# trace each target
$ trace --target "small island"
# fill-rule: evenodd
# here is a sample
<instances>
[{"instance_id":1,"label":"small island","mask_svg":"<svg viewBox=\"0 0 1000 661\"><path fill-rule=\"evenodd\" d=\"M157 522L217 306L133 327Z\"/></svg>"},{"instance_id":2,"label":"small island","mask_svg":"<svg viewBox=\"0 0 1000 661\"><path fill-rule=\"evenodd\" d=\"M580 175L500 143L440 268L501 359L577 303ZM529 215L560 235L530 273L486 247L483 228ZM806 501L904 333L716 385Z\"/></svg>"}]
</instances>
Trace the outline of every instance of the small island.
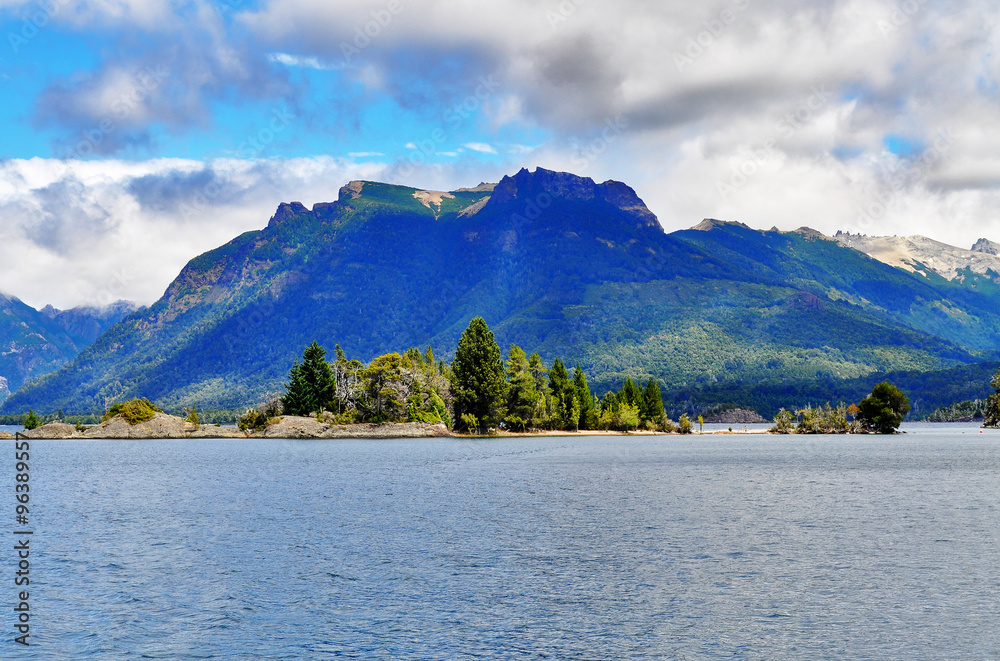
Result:
<instances>
[{"instance_id":1,"label":"small island","mask_svg":"<svg viewBox=\"0 0 1000 661\"><path fill-rule=\"evenodd\" d=\"M685 413L675 423L665 411L659 384L652 377L642 388L628 377L620 389L597 398L588 386L587 377L578 364L571 374L559 358L546 368L537 352L530 356L518 346L511 343L505 360L485 320L476 316L462 334L452 363L436 360L432 348L382 355L367 364L348 358L337 344L333 363L326 362L326 351L314 340L290 368L284 394L269 394L261 404L245 411L232 426L200 424L196 406L189 407L186 418L168 414L148 399L136 398L109 406L98 425L88 426L55 420L42 424L32 410L25 417L26 439L185 439L253 438L290 439L476 437L521 435L691 434L696 423ZM858 404L779 410L768 432L778 434L895 434L910 407L908 397L893 384L881 382ZM1000 426L1000 372L991 380L996 393L989 398L984 428ZM753 411L738 409L739 416L755 421ZM698 415L698 432L703 431L703 416Z\"/></svg>"}]
</instances>

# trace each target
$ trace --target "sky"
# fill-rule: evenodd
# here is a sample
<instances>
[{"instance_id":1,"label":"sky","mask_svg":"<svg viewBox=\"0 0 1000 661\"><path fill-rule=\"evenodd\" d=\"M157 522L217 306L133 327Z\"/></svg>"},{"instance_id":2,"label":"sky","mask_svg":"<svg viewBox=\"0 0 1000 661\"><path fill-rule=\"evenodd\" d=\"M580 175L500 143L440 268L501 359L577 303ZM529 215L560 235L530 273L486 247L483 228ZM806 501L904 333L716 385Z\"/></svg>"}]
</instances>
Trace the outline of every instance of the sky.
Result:
<instances>
[{"instance_id":1,"label":"sky","mask_svg":"<svg viewBox=\"0 0 1000 661\"><path fill-rule=\"evenodd\" d=\"M421 0L0 0L0 290L35 306L103 305L122 298L147 305L156 300L188 260L248 230L263 228L281 201L335 201L339 188L352 179L380 180L428 189L453 190L538 166L631 185L669 231L690 227L707 217L787 230L807 225L830 235L838 230L877 235L922 235L967 249L979 237L1000 241L1000 85L1000 6L986 1L868 0L723 0L695 3L670 0Z\"/></svg>"}]
</instances>

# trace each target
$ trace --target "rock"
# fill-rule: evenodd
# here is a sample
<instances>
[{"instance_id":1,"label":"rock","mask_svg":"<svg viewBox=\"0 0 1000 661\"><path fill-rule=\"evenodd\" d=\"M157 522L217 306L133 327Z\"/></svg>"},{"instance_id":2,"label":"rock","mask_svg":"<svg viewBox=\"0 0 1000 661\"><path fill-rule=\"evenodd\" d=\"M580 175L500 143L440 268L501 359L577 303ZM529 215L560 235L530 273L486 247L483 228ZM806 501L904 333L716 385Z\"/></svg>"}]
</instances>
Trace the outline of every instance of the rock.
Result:
<instances>
[{"instance_id":1,"label":"rock","mask_svg":"<svg viewBox=\"0 0 1000 661\"><path fill-rule=\"evenodd\" d=\"M102 439L173 439L192 438L201 439L246 438L247 434L234 427L207 425L196 428L182 418L159 412L152 419L132 426L119 415L81 433L72 425L53 422L23 435L31 439L56 439L79 438ZM445 424L415 423L395 423L335 425L319 421L312 417L282 416L265 430L252 436L258 438L286 439L355 438L422 438L451 436ZM0 438L14 438L10 433Z\"/></svg>"},{"instance_id":2,"label":"rock","mask_svg":"<svg viewBox=\"0 0 1000 661\"><path fill-rule=\"evenodd\" d=\"M11 432L0 431L0 440L11 440L15 438L14 434L9 433Z\"/></svg>"},{"instance_id":3,"label":"rock","mask_svg":"<svg viewBox=\"0 0 1000 661\"><path fill-rule=\"evenodd\" d=\"M732 408L706 417L705 422L710 423L733 424L740 424L763 423L767 421L755 411L751 409L741 408Z\"/></svg>"},{"instance_id":4,"label":"rock","mask_svg":"<svg viewBox=\"0 0 1000 661\"><path fill-rule=\"evenodd\" d=\"M261 436L268 438L297 439L306 438L320 438L330 425L320 422L314 418L294 416L281 416L277 422L268 426Z\"/></svg>"},{"instance_id":5,"label":"rock","mask_svg":"<svg viewBox=\"0 0 1000 661\"><path fill-rule=\"evenodd\" d=\"M236 427L224 427L213 425L202 425L199 429L192 431L188 434L188 438L203 439L243 438L247 435Z\"/></svg>"},{"instance_id":6,"label":"rock","mask_svg":"<svg viewBox=\"0 0 1000 661\"><path fill-rule=\"evenodd\" d=\"M442 423L397 423L337 425L321 422L313 418L293 416L283 416L276 422L268 426L261 436L268 438L294 439L317 438L331 439L336 438L429 438L450 436L447 427Z\"/></svg>"},{"instance_id":7,"label":"rock","mask_svg":"<svg viewBox=\"0 0 1000 661\"><path fill-rule=\"evenodd\" d=\"M441 423L434 424L428 423L385 423L379 424L333 425L323 434L323 438L379 438L383 439L396 438L422 438L445 437L451 436L445 424Z\"/></svg>"},{"instance_id":8,"label":"rock","mask_svg":"<svg viewBox=\"0 0 1000 661\"><path fill-rule=\"evenodd\" d=\"M22 432L21 435L30 439L64 439L74 437L77 433L74 425L58 422L51 422L33 430Z\"/></svg>"},{"instance_id":9,"label":"rock","mask_svg":"<svg viewBox=\"0 0 1000 661\"><path fill-rule=\"evenodd\" d=\"M185 421L181 418L163 413L156 413L152 419L132 426L119 415L89 429L82 435L86 438L120 439L185 438Z\"/></svg>"}]
</instances>

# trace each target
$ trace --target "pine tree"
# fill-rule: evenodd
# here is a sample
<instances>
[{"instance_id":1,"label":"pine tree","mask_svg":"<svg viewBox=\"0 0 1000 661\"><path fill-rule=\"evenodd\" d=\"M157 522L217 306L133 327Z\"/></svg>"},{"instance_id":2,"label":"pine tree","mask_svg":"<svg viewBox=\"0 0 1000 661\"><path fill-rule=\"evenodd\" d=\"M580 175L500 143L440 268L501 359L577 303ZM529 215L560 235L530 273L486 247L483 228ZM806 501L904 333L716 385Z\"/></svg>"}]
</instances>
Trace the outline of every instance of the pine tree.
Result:
<instances>
[{"instance_id":1,"label":"pine tree","mask_svg":"<svg viewBox=\"0 0 1000 661\"><path fill-rule=\"evenodd\" d=\"M664 416L664 410L662 394L659 386L656 380L651 378L646 385L643 394L643 405L642 409L644 419L654 421L658 421Z\"/></svg>"},{"instance_id":2,"label":"pine tree","mask_svg":"<svg viewBox=\"0 0 1000 661\"><path fill-rule=\"evenodd\" d=\"M641 389L628 377L621 390L618 394L618 399L620 403L626 403L639 409L643 403L643 397Z\"/></svg>"},{"instance_id":3,"label":"pine tree","mask_svg":"<svg viewBox=\"0 0 1000 661\"><path fill-rule=\"evenodd\" d=\"M42 424L40 420L32 409L29 409L28 413L24 416L23 423L24 428L29 431L38 428Z\"/></svg>"},{"instance_id":4,"label":"pine tree","mask_svg":"<svg viewBox=\"0 0 1000 661\"><path fill-rule=\"evenodd\" d=\"M553 425L559 428L570 428L576 425L570 419L572 406L575 396L573 385L565 366L557 357L549 371L549 387L552 397L552 417Z\"/></svg>"},{"instance_id":5,"label":"pine tree","mask_svg":"<svg viewBox=\"0 0 1000 661\"><path fill-rule=\"evenodd\" d=\"M584 429L595 429L598 422L598 417L595 406L594 397L590 389L583 371L578 363L574 370L574 394L579 407L579 428Z\"/></svg>"},{"instance_id":6,"label":"pine tree","mask_svg":"<svg viewBox=\"0 0 1000 661\"><path fill-rule=\"evenodd\" d=\"M523 431L526 427L531 426L536 413L540 396L526 353L518 345L510 344L506 366L508 377L507 408L507 415L506 419L511 428L517 431Z\"/></svg>"},{"instance_id":7,"label":"pine tree","mask_svg":"<svg viewBox=\"0 0 1000 661\"><path fill-rule=\"evenodd\" d=\"M548 387L547 375L548 371L545 367L540 355L536 352L529 357L529 369L535 381L536 390L539 396L532 422L533 426L538 427L547 427L551 421L551 415L550 404L551 394Z\"/></svg>"},{"instance_id":8,"label":"pine tree","mask_svg":"<svg viewBox=\"0 0 1000 661\"><path fill-rule=\"evenodd\" d=\"M335 397L335 387L333 373L329 364L325 362L325 350L314 341L304 350L302 363L295 361L290 371L285 395L282 399L285 413L292 415L308 415L332 404Z\"/></svg>"},{"instance_id":9,"label":"pine tree","mask_svg":"<svg viewBox=\"0 0 1000 661\"><path fill-rule=\"evenodd\" d=\"M454 416L456 422L470 420L467 416L475 416L477 431L498 424L503 417L507 383L500 349L485 321L480 317L475 317L461 336L451 368Z\"/></svg>"}]
</instances>

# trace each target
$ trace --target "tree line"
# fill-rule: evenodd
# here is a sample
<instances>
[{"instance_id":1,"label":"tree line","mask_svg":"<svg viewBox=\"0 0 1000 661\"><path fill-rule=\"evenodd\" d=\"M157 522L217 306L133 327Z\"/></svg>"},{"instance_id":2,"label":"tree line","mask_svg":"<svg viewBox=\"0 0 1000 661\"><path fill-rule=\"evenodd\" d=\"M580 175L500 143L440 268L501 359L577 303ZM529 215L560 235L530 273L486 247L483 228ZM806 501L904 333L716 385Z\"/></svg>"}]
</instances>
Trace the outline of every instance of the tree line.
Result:
<instances>
[{"instance_id":1,"label":"tree line","mask_svg":"<svg viewBox=\"0 0 1000 661\"><path fill-rule=\"evenodd\" d=\"M325 349L313 341L290 368L284 394L270 396L264 404L248 411L239 422L244 429L261 428L276 415L316 415L327 421L343 424L362 422L441 422L458 431L480 433L493 429L521 432L532 430L621 430L648 429L689 432L692 426L686 415L676 424L665 413L660 386L654 378L640 386L629 377L618 392L610 391L599 400L589 387L584 370L578 365L570 371L559 357L547 367L537 352L529 355L515 343L510 345L504 358L491 330L481 317L474 318L463 333L451 364L436 359L431 347L422 352L416 348L377 357L367 364L347 357L337 344L333 361L328 363Z\"/></svg>"}]
</instances>

